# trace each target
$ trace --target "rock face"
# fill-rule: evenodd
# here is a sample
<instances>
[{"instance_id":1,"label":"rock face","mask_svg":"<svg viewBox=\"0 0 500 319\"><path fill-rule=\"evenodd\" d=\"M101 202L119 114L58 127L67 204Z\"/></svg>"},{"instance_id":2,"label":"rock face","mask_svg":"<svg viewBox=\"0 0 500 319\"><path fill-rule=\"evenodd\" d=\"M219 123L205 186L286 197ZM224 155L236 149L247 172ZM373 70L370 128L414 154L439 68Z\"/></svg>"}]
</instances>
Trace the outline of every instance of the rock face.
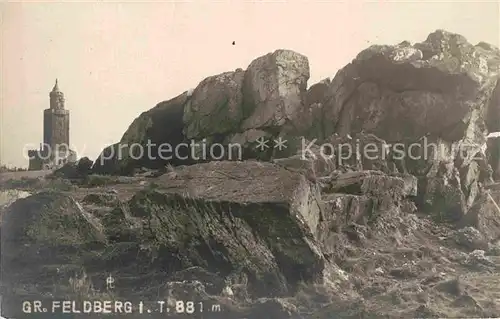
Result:
<instances>
[{"instance_id":1,"label":"rock face","mask_svg":"<svg viewBox=\"0 0 500 319\"><path fill-rule=\"evenodd\" d=\"M94 173L106 173L124 175L132 173L134 168L138 168L143 166L157 168L168 162L175 164L189 164L189 157L186 161L179 160L190 154L185 146L175 149L176 146L181 145L187 140L183 132L183 117L185 105L188 99L188 95L185 91L184 93L168 101L160 103L150 110L141 114L138 118L136 118L124 134L119 142L104 149L100 156L94 163L92 169ZM176 153L177 157L172 155ZM161 147L162 144L166 146Z\"/></svg>"},{"instance_id":2,"label":"rock face","mask_svg":"<svg viewBox=\"0 0 500 319\"><path fill-rule=\"evenodd\" d=\"M324 265L323 257L313 242L313 231L319 219L319 211L315 202L315 190L302 175L289 172L272 164L252 162L212 162L205 164L183 167L176 171L175 176L168 174L159 177L157 192L140 194L132 199L132 216L149 218L155 226L151 231L161 238L168 232L171 238L163 238L165 245L176 245L170 249L176 250L185 247L184 262L195 263L211 271L224 272L236 271L235 265L244 265L249 278L260 278L249 282L256 294L270 293L280 295L293 288L299 279L308 280L321 279ZM187 236L193 238L179 247L180 239ZM210 253L213 249L220 250L215 256ZM168 187L163 195L161 189ZM251 251L252 257L247 255Z\"/></svg>"},{"instance_id":3,"label":"rock face","mask_svg":"<svg viewBox=\"0 0 500 319\"><path fill-rule=\"evenodd\" d=\"M245 71L241 71L229 72L207 78L201 82L193 92L191 97L187 102L184 114L185 132L186 137L190 139L200 139L233 132L239 128L241 122L244 118L244 111L242 107L243 99L242 87Z\"/></svg>"},{"instance_id":4,"label":"rock face","mask_svg":"<svg viewBox=\"0 0 500 319\"><path fill-rule=\"evenodd\" d=\"M500 214L500 208L497 203L500 203L500 196L496 193L492 193L488 191L479 195L477 200L460 222L460 226L466 226L473 227L478 230L487 241L496 240L500 234L500 222L499 218Z\"/></svg>"},{"instance_id":5,"label":"rock face","mask_svg":"<svg viewBox=\"0 0 500 319\"><path fill-rule=\"evenodd\" d=\"M338 72L326 91L322 104L324 109L323 120L326 136L336 133L341 136L360 132L371 133L391 144L390 149L395 158L400 153L405 154L396 163L400 171L418 176L421 181L421 208L430 211L448 210L447 214L459 216L467 211L475 199L479 175L488 169L484 162L485 157L482 151L487 133L497 130L498 110L497 86L500 57L497 49L480 44L475 46L468 43L464 37L439 30L429 35L426 41L412 45L406 42L393 46L373 46L360 53L353 62Z\"/></svg>"},{"instance_id":6,"label":"rock face","mask_svg":"<svg viewBox=\"0 0 500 319\"><path fill-rule=\"evenodd\" d=\"M333 125L331 130L342 135L363 130L374 134L391 143L420 138L426 134L437 135L452 143L466 137L479 139L473 141L483 144L483 133L486 128L484 115L488 107L497 81L499 64L498 53L494 50L487 50L482 47L469 44L462 36L441 31L437 31L429 35L426 41L413 45L402 43L396 46L373 46L360 53L354 61L339 72L332 82L332 91L326 102Z\"/></svg>"},{"instance_id":7,"label":"rock face","mask_svg":"<svg viewBox=\"0 0 500 319\"><path fill-rule=\"evenodd\" d=\"M291 121L297 120L297 116L303 108L303 102L307 87L307 81L310 77L308 59L304 56L294 52L285 50L278 50L271 54L258 58L251 63L246 71L243 90L245 99L244 103L245 111L249 115L242 124L242 129L258 129L272 127L279 127Z\"/></svg>"}]
</instances>

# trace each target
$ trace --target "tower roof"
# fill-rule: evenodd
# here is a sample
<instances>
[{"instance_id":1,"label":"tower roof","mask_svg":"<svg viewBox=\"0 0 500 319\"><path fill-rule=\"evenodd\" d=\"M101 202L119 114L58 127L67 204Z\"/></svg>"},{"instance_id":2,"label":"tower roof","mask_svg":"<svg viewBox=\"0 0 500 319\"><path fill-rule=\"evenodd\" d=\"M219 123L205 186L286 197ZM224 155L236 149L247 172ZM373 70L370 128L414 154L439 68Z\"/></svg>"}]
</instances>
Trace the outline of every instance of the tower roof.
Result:
<instances>
[{"instance_id":1,"label":"tower roof","mask_svg":"<svg viewBox=\"0 0 500 319\"><path fill-rule=\"evenodd\" d=\"M53 86L52 92L60 92L59 89L58 84L58 80L56 77L54 88Z\"/></svg>"}]
</instances>

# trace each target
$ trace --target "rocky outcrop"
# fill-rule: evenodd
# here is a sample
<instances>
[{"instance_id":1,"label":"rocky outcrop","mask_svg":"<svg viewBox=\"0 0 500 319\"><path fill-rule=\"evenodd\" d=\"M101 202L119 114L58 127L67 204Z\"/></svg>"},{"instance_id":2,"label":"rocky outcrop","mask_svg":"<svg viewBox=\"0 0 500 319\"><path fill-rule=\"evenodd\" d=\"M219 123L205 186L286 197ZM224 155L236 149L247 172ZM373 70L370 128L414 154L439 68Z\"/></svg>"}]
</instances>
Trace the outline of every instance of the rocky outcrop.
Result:
<instances>
[{"instance_id":1,"label":"rocky outcrop","mask_svg":"<svg viewBox=\"0 0 500 319\"><path fill-rule=\"evenodd\" d=\"M425 41L412 45L406 41L396 45L374 45L363 51L331 80L327 79L306 89L309 76L309 64L307 58L300 54L289 50L279 50L256 59L245 70L241 69L206 78L189 94L185 93L142 114L131 125L118 144L106 150L94 166L94 171L102 173L131 173L134 167L153 167L170 163L174 165L225 159L233 160L250 159L269 160L296 154L303 146L303 138L324 145L355 144L349 139L359 140L361 154L349 155L344 159L352 169L377 169L387 173L395 172L412 174L420 178L419 208L430 212L441 211L443 206L449 207L444 215L457 216L465 214L477 196L478 182L486 180L492 175L490 164L497 170L496 142L485 152L486 136L488 132L500 130L497 126L499 110L498 77L500 58L498 49L483 43L472 45L462 36L439 30L430 34ZM144 146L150 140L152 144L168 143L172 157L162 159L157 157L158 146L152 148L153 160L144 155L136 160L131 158L129 148L124 147L119 161L116 155L120 145L137 143ZM369 160L363 150L368 145L381 155ZM286 141L285 147L275 147L279 137ZM268 141L259 150L256 141ZM116 156L106 156L107 152Z\"/></svg>"},{"instance_id":2,"label":"rocky outcrop","mask_svg":"<svg viewBox=\"0 0 500 319\"><path fill-rule=\"evenodd\" d=\"M293 51L279 50L254 60L245 70L239 69L206 78L197 87L138 116L118 143L105 149L90 171L88 161L64 167L29 188L34 194L2 209L2 268L2 285L2 294L10 314L18 315L20 301L34 292L48 299L107 299L110 293L116 298L136 301L164 299L173 308L175 300L190 298L224 306L224 318L308 318L411 317L423 315L487 317L498 316L497 288L500 283L494 275L500 261L495 259L500 233L499 186L494 183L499 160L497 140L487 138L488 133L499 130L498 75L500 59L499 50L483 43L474 46L458 35L436 30L423 43L371 46L331 78L306 88L310 68L306 57ZM113 274L116 283L112 293L106 289L106 274ZM56 182L71 179L71 187L57 189ZM53 188L51 192L37 192L36 185ZM207 313L197 317L216 318L222 314ZM280 137L287 145L279 150ZM102 176L94 173L132 176ZM449 286L453 279L460 289Z\"/></svg>"},{"instance_id":3,"label":"rocky outcrop","mask_svg":"<svg viewBox=\"0 0 500 319\"><path fill-rule=\"evenodd\" d=\"M183 165L220 159L238 160L251 158L268 159L276 152L271 144L274 138L283 135L299 136L312 125L311 116L304 102L309 74L309 65L306 57L290 50L278 50L273 53L256 59L248 67L245 72L241 69L206 78L189 94L185 93L173 99L159 104L154 108L140 115L130 126L123 136L120 142L105 149L94 165L93 172L108 174L129 174L134 169L142 166L156 168L161 164ZM269 139L264 151L255 150L256 142L260 138ZM138 147L131 148L133 144L141 145L144 150L141 155ZM146 151L148 140L151 145L151 157ZM163 144L163 151L159 150L159 144ZM237 145L237 149L231 149L231 145ZM286 153L274 156L286 156Z\"/></svg>"},{"instance_id":4,"label":"rocky outcrop","mask_svg":"<svg viewBox=\"0 0 500 319\"><path fill-rule=\"evenodd\" d=\"M332 81L322 102L326 121L326 136L336 133L341 136L361 132L373 134L390 144L392 153L396 155L403 151L402 161L396 161L399 171L416 175L421 179L421 208L430 211L448 210L447 214L460 218L470 207L475 199L480 170L484 172L488 167L477 161L485 161L482 151L487 133L496 129L492 123L499 121L492 119L498 107L494 91L497 84L500 58L497 49L480 45L470 45L463 36L439 30L429 35L426 41L412 45L407 42L394 46L378 45L370 47L359 54L353 62L338 72Z\"/></svg>"},{"instance_id":5,"label":"rocky outcrop","mask_svg":"<svg viewBox=\"0 0 500 319\"><path fill-rule=\"evenodd\" d=\"M477 116L484 124L484 115L496 84L499 64L497 52L469 44L462 36L441 31L437 31L429 35L426 41L414 45L404 42L395 46L373 46L361 52L353 62L340 71L332 81L330 94L325 102L334 126L331 133L336 132L342 135L363 130L372 133L391 143L420 138L426 134L437 135L451 142L464 138L467 130L472 130L467 136L472 139L476 132L480 138L486 127L478 122ZM485 140L478 140L481 145Z\"/></svg>"}]
</instances>

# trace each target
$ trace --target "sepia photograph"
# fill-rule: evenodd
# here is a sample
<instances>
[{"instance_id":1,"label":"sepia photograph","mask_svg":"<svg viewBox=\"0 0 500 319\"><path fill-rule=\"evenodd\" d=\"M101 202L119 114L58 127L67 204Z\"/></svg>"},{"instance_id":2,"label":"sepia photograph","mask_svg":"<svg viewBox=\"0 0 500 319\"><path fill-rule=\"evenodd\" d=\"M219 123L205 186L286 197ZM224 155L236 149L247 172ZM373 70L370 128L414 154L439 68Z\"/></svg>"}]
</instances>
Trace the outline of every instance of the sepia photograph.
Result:
<instances>
[{"instance_id":1,"label":"sepia photograph","mask_svg":"<svg viewBox=\"0 0 500 319\"><path fill-rule=\"evenodd\" d=\"M0 319L104 319L108 318L239 319L500 318L500 1L402 0L331 0L51 1L21 0L0 2Z\"/></svg>"}]
</instances>

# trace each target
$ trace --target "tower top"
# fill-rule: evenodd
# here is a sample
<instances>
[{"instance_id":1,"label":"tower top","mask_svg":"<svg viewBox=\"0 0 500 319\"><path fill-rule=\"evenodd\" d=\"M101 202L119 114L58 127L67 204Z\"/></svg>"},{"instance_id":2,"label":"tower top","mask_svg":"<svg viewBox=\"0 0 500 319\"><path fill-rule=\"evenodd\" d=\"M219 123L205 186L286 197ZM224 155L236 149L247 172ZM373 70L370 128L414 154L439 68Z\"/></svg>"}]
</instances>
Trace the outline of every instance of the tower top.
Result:
<instances>
[{"instance_id":1,"label":"tower top","mask_svg":"<svg viewBox=\"0 0 500 319\"><path fill-rule=\"evenodd\" d=\"M58 79L56 79L55 84L52 90L49 94L50 98L50 108L53 109L64 109L64 94L59 90L58 83Z\"/></svg>"},{"instance_id":2,"label":"tower top","mask_svg":"<svg viewBox=\"0 0 500 319\"><path fill-rule=\"evenodd\" d=\"M54 88L53 86L52 92L60 92L59 89L58 84L58 80L56 77Z\"/></svg>"}]
</instances>

